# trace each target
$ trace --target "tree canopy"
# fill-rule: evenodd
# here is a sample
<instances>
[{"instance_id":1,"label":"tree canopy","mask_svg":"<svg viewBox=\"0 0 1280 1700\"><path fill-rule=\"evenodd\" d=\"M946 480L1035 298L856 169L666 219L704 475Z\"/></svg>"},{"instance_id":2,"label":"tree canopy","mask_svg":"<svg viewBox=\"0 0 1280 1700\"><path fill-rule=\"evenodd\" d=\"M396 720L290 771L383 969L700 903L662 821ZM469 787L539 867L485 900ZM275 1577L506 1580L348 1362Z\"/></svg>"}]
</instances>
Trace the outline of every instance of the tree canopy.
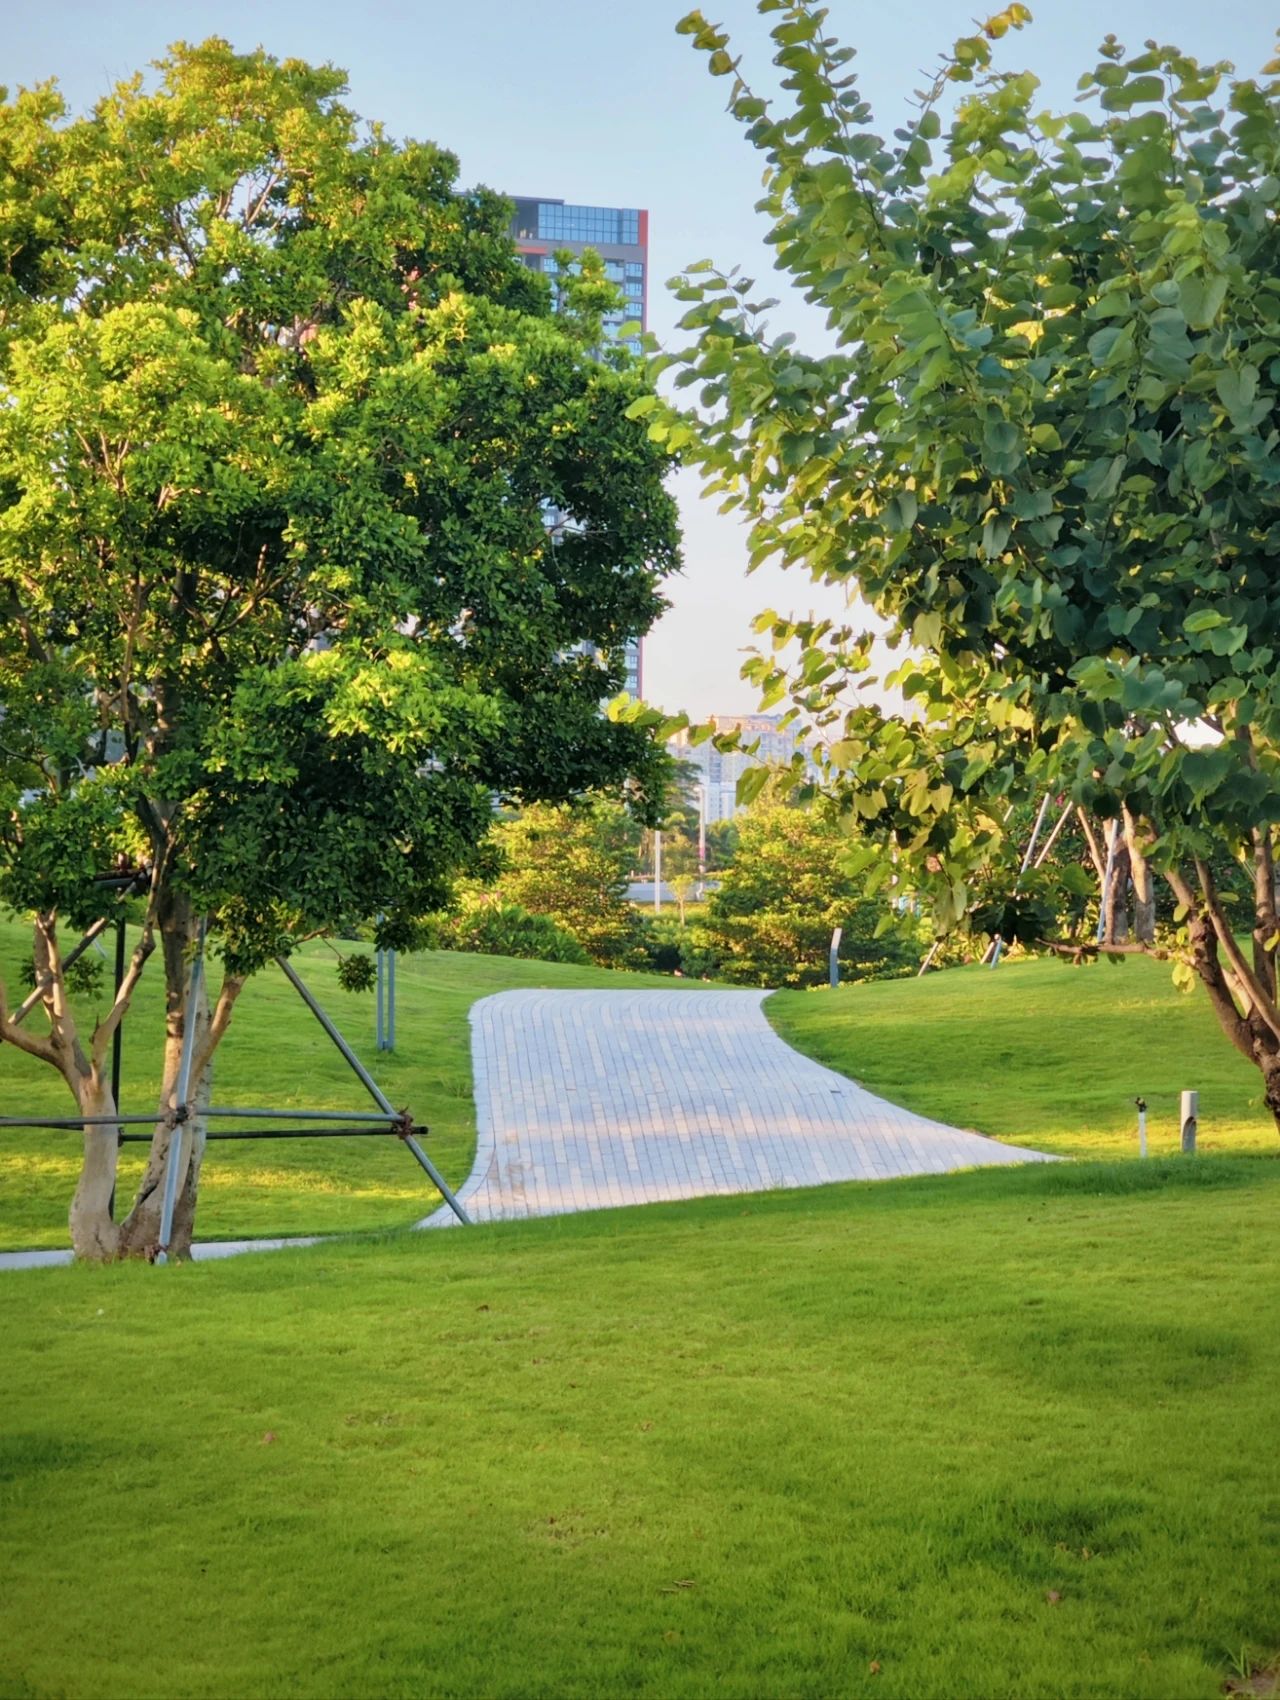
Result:
<instances>
[{"instance_id":1,"label":"tree canopy","mask_svg":"<svg viewBox=\"0 0 1280 1700\"><path fill-rule=\"evenodd\" d=\"M698 462L725 506L751 519L753 553L856 588L906 653L894 679L908 710L889 715L866 698L870 639L826 624L761 617L777 652L753 663L754 678L826 731L832 794L861 821L879 856L874 879L908 868L946 926L967 915L977 871L1018 861L1001 828L1010 806L1053 791L1132 829L1133 844L1172 888L1182 926L1176 972L1204 985L1227 1036L1263 1073L1266 1102L1280 1118L1280 1009L1276 994L1275 828L1280 816L1280 521L1280 272L1280 59L1249 80L1153 40L1132 55L1112 36L1080 81L1083 106L1064 114L1041 109L1034 75L995 68L999 44L1031 17L1013 4L945 53L909 124L884 139L822 9L806 0L758 0L771 25L783 91L772 101L756 91L725 35L695 11L680 26L730 89L730 109L766 162L763 201L778 264L827 315L832 352L809 356L770 330L753 280L704 262L679 284L695 344L670 358L699 401L684 417L648 398L634 404L655 437ZM1248 867L1254 913L1233 917L1211 873L1217 853Z\"/></svg>"},{"instance_id":2,"label":"tree canopy","mask_svg":"<svg viewBox=\"0 0 1280 1700\"><path fill-rule=\"evenodd\" d=\"M207 1063L244 976L303 937L352 917L378 917L381 942L403 944L477 854L497 797L565 798L600 783L660 792L664 758L642 721L611 722L599 704L622 687L622 644L654 620L678 552L673 505L661 486L668 454L626 417L646 379L623 354L599 357L600 266L564 282L559 314L508 238L509 203L487 190L462 191L452 154L361 126L342 103L343 73L210 42L175 47L155 71L114 88L86 117L71 118L52 83L0 103L0 705L0 900L37 917L36 957L48 1032L17 1027L0 1001L0 1034L61 1068L81 1104L103 1110L102 1051L159 933L165 939L172 1051L184 1027L184 957L204 916L228 975L200 1056ZM141 871L147 914L122 1002L83 1043L60 990L59 921L83 926L103 910L98 875L117 866ZM117 1249L98 1187L99 1244Z\"/></svg>"}]
</instances>

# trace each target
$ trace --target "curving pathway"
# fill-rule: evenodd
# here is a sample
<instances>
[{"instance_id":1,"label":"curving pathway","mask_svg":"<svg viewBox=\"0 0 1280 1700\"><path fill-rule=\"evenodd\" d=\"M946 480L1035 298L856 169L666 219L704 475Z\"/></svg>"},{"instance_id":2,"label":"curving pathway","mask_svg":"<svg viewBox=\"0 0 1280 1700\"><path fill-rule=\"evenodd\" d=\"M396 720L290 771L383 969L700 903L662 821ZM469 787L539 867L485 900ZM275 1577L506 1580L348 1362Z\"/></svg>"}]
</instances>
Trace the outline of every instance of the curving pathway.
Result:
<instances>
[{"instance_id":1,"label":"curving pathway","mask_svg":"<svg viewBox=\"0 0 1280 1700\"><path fill-rule=\"evenodd\" d=\"M946 1126L892 1105L795 1051L773 1032L762 1011L766 991L690 990L507 991L479 1000L470 1010L478 1140L476 1166L458 1195L474 1221L500 1220L700 1196L939 1172L985 1165L1050 1160L1045 1155ZM447 1226L456 1219L442 1207L418 1226Z\"/></svg>"},{"instance_id":2,"label":"curving pathway","mask_svg":"<svg viewBox=\"0 0 1280 1700\"><path fill-rule=\"evenodd\" d=\"M474 1222L493 1221L685 1198L942 1172L980 1166L1056 1159L929 1120L885 1101L798 1053L776 1035L763 1015L764 991L685 989L677 991L507 991L479 1000L470 1011L478 1139L475 1166L458 1195ZM317 1237L208 1242L193 1249L200 1260L315 1244ZM0 1270L69 1263L70 1251L0 1253ZM443 1205L417 1227L456 1226L453 1214Z\"/></svg>"}]
</instances>

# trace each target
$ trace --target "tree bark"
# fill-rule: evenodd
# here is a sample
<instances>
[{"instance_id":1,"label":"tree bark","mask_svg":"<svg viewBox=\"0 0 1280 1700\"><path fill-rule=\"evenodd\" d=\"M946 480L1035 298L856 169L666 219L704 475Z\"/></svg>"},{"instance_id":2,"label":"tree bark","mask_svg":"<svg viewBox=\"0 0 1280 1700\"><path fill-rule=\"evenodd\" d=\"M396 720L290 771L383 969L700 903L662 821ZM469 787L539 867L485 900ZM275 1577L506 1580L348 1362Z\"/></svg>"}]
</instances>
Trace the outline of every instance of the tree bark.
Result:
<instances>
[{"instance_id":1,"label":"tree bark","mask_svg":"<svg viewBox=\"0 0 1280 1700\"><path fill-rule=\"evenodd\" d=\"M1258 983L1241 974L1238 953L1232 946L1233 961L1229 970L1221 960L1220 949L1231 936L1208 872L1197 865L1203 896L1198 898L1180 869L1167 870L1166 877L1180 905L1185 906L1194 970L1206 990L1222 1030L1233 1045L1263 1075L1264 1099L1280 1135L1280 1036L1276 1034L1277 1014L1274 1000L1265 1005L1260 1002Z\"/></svg>"},{"instance_id":2,"label":"tree bark","mask_svg":"<svg viewBox=\"0 0 1280 1700\"><path fill-rule=\"evenodd\" d=\"M120 1228L118 1256L153 1256L159 1242L165 1176L175 1128L176 1093L187 1020L197 1020L196 1046L198 1050L208 1026L209 1006L203 978L195 1010L186 1008L191 977L191 954L197 939L197 920L188 899L171 891L162 894L158 922L165 977L165 1038L160 1108L144 1174L130 1212ZM196 1142L203 1146L203 1125L197 1127L190 1116L184 1125L181 1166L177 1179L179 1197L185 1192ZM192 1076L188 1091L191 1107L201 1102L205 1068ZM188 1227L194 1224L193 1200Z\"/></svg>"},{"instance_id":3,"label":"tree bark","mask_svg":"<svg viewBox=\"0 0 1280 1700\"><path fill-rule=\"evenodd\" d=\"M1104 881L1103 896L1103 939L1105 943L1127 943L1129 937L1127 895L1130 872L1130 860L1127 848L1117 840L1112 858L1109 881Z\"/></svg>"},{"instance_id":4,"label":"tree bark","mask_svg":"<svg viewBox=\"0 0 1280 1700\"><path fill-rule=\"evenodd\" d=\"M112 1215L118 1157L119 1123L113 1121L84 1127L84 1152L81 1171L69 1214L69 1228L74 1255L79 1259L110 1262L120 1254L120 1230ZM95 1071L82 1081L77 1094L81 1113L87 1118L114 1117L118 1111L109 1086L100 1071Z\"/></svg>"},{"instance_id":5,"label":"tree bark","mask_svg":"<svg viewBox=\"0 0 1280 1700\"><path fill-rule=\"evenodd\" d=\"M1154 879L1140 843L1140 826L1126 806L1123 811L1125 836L1129 859L1129 876L1133 891L1133 934L1137 943L1154 946L1156 933L1156 911Z\"/></svg>"}]
</instances>

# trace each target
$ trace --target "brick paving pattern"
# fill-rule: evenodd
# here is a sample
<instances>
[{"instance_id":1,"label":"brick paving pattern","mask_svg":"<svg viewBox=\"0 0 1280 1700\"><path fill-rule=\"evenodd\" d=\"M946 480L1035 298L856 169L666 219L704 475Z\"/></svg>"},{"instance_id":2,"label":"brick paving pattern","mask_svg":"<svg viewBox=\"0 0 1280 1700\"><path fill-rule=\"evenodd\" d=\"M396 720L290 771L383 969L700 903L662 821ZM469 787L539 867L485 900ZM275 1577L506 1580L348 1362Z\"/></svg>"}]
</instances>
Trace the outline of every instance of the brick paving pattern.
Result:
<instances>
[{"instance_id":1,"label":"brick paving pattern","mask_svg":"<svg viewBox=\"0 0 1280 1700\"><path fill-rule=\"evenodd\" d=\"M690 1197L939 1172L985 1165L1046 1160L1044 1154L1000 1143L929 1120L893 1105L796 1052L775 1034L763 1014L764 991L507 991L478 1001L471 1012L478 1141L476 1165L459 1196L474 1221L502 1220ZM455 1219L442 1208L420 1225L445 1226Z\"/></svg>"}]
</instances>

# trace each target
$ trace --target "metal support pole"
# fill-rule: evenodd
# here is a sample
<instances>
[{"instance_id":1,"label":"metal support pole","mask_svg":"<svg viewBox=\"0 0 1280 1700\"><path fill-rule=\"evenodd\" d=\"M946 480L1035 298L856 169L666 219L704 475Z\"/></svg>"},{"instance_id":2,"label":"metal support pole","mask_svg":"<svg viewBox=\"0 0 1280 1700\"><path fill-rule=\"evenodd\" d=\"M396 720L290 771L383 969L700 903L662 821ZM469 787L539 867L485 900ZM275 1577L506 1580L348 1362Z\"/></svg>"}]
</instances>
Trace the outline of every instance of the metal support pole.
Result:
<instances>
[{"instance_id":1,"label":"metal support pole","mask_svg":"<svg viewBox=\"0 0 1280 1700\"><path fill-rule=\"evenodd\" d=\"M940 947L940 941L935 941L922 963L919 969L916 977L922 977L928 971L932 964L934 958Z\"/></svg>"},{"instance_id":2,"label":"metal support pole","mask_svg":"<svg viewBox=\"0 0 1280 1700\"><path fill-rule=\"evenodd\" d=\"M288 978L334 1044L375 1102L390 1117L397 1122L401 1119L398 1113L327 1015L286 958L277 957L277 964Z\"/></svg>"},{"instance_id":3,"label":"metal support pole","mask_svg":"<svg viewBox=\"0 0 1280 1700\"><path fill-rule=\"evenodd\" d=\"M398 1123L403 1120L285 957L277 957L277 964L296 989L353 1071L362 1082L380 1108ZM470 1219L412 1135L404 1133L400 1137L435 1184L460 1221L470 1226Z\"/></svg>"},{"instance_id":4,"label":"metal support pole","mask_svg":"<svg viewBox=\"0 0 1280 1700\"><path fill-rule=\"evenodd\" d=\"M1029 867L1050 801L1050 795L1046 791L1037 814L1026 850L1022 859L1019 872L1014 888L1015 895ZM1000 962L1003 948L1002 935L996 934L991 947L991 968L997 968Z\"/></svg>"},{"instance_id":5,"label":"metal support pole","mask_svg":"<svg viewBox=\"0 0 1280 1700\"><path fill-rule=\"evenodd\" d=\"M184 1011L183 1043L172 1112L174 1119L167 1156L158 1247L155 1262L166 1264L175 1208L178 1177L182 1161L183 1139L198 1023L198 1000L203 978L206 922L200 921Z\"/></svg>"},{"instance_id":6,"label":"metal support pole","mask_svg":"<svg viewBox=\"0 0 1280 1700\"><path fill-rule=\"evenodd\" d=\"M1075 807L1074 802L1069 799L1066 804L1061 815L1035 860L1033 866L1038 869L1044 864L1051 852L1073 811Z\"/></svg>"},{"instance_id":7,"label":"metal support pole","mask_svg":"<svg viewBox=\"0 0 1280 1700\"><path fill-rule=\"evenodd\" d=\"M386 1048L384 1042L384 953L379 947L375 952L376 978L376 1010L375 1039L376 1051L381 1052Z\"/></svg>"},{"instance_id":8,"label":"metal support pole","mask_svg":"<svg viewBox=\"0 0 1280 1700\"><path fill-rule=\"evenodd\" d=\"M839 986L839 963L838 956L839 948L842 937L842 927L837 926L833 929L829 952L829 985L834 988Z\"/></svg>"},{"instance_id":9,"label":"metal support pole","mask_svg":"<svg viewBox=\"0 0 1280 1700\"><path fill-rule=\"evenodd\" d=\"M112 1099L118 1111L120 1107L122 1060L123 1020L117 1024L113 1035L112 1050L112 1070L111 1075ZM122 913L116 924L116 943L114 973L114 984L115 994L118 999L125 975L126 949L126 926L125 917Z\"/></svg>"},{"instance_id":10,"label":"metal support pole","mask_svg":"<svg viewBox=\"0 0 1280 1700\"><path fill-rule=\"evenodd\" d=\"M1122 824L1118 819L1113 821L1101 891L1099 920L1097 930L1096 941L1099 945L1103 944L1106 932L1107 910Z\"/></svg>"},{"instance_id":11,"label":"metal support pole","mask_svg":"<svg viewBox=\"0 0 1280 1700\"><path fill-rule=\"evenodd\" d=\"M1198 1126L1198 1090L1184 1090L1181 1094L1180 1108L1181 1154L1195 1155Z\"/></svg>"},{"instance_id":12,"label":"metal support pole","mask_svg":"<svg viewBox=\"0 0 1280 1700\"><path fill-rule=\"evenodd\" d=\"M654 829L654 897L653 904L655 913L661 913L662 855L662 834L661 829Z\"/></svg>"},{"instance_id":13,"label":"metal support pole","mask_svg":"<svg viewBox=\"0 0 1280 1700\"><path fill-rule=\"evenodd\" d=\"M465 1225L472 1225L468 1214L434 1165L423 1150L418 1141L411 1135L402 1135L403 1142L417 1161L433 1182L459 1221Z\"/></svg>"},{"instance_id":14,"label":"metal support pole","mask_svg":"<svg viewBox=\"0 0 1280 1700\"><path fill-rule=\"evenodd\" d=\"M396 1040L396 952L392 949L388 954L388 1008L387 1031L387 1049L394 1052Z\"/></svg>"}]
</instances>

